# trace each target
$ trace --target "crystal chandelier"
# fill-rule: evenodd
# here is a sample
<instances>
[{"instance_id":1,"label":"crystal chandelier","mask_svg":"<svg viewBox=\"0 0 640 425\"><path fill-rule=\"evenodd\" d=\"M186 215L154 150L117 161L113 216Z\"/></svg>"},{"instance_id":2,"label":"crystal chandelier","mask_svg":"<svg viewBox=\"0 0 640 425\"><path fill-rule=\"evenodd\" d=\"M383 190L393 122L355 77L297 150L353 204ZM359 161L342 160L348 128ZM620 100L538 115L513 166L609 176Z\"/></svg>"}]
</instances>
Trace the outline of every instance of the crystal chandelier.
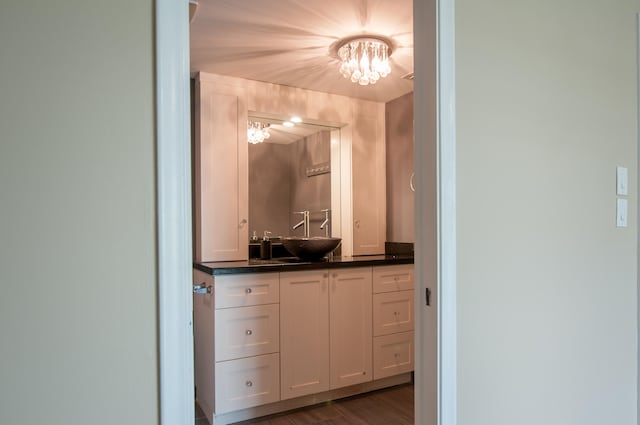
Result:
<instances>
[{"instance_id":1,"label":"crystal chandelier","mask_svg":"<svg viewBox=\"0 0 640 425\"><path fill-rule=\"evenodd\" d=\"M260 122L252 121L248 121L248 128L247 132L248 142L252 144L257 144L262 142L270 137L269 128L270 124Z\"/></svg>"},{"instance_id":2,"label":"crystal chandelier","mask_svg":"<svg viewBox=\"0 0 640 425\"><path fill-rule=\"evenodd\" d=\"M340 72L345 78L349 78L353 82L365 86L369 84L375 84L379 79L387 76L391 71L389 63L389 57L391 54L391 45L386 41L379 38L368 37L366 38L352 38L347 40L341 44L337 51L337 55L342 62Z\"/></svg>"}]
</instances>

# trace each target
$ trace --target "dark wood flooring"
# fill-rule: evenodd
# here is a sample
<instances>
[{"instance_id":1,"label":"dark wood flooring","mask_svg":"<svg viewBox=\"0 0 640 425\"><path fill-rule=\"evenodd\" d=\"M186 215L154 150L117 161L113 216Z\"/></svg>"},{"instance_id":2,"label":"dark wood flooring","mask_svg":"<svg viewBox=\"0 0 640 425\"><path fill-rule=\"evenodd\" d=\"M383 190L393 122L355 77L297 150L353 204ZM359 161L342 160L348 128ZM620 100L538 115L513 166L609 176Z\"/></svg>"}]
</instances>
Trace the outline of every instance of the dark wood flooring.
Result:
<instances>
[{"instance_id":1,"label":"dark wood flooring","mask_svg":"<svg viewBox=\"0 0 640 425\"><path fill-rule=\"evenodd\" d=\"M412 384L407 384L362 395L304 408L289 412L237 423L244 425L376 425L414 425L414 389Z\"/></svg>"}]
</instances>

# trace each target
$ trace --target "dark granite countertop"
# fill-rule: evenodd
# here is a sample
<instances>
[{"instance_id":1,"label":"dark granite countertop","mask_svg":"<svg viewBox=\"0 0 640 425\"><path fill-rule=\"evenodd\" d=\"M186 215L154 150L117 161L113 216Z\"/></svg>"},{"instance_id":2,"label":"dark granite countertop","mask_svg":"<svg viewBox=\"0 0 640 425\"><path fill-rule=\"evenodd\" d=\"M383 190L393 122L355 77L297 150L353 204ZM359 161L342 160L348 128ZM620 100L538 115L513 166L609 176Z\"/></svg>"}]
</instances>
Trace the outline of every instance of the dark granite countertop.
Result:
<instances>
[{"instance_id":1,"label":"dark granite countertop","mask_svg":"<svg viewBox=\"0 0 640 425\"><path fill-rule=\"evenodd\" d=\"M208 262L194 263L194 268L206 273L214 275L219 275L249 273L276 272L304 270L314 270L332 268L336 268L406 264L414 264L414 257L409 255L378 255L376 256L362 256L326 258L321 261L305 261L294 257L276 258L269 260L252 259L247 261L213 262Z\"/></svg>"}]
</instances>

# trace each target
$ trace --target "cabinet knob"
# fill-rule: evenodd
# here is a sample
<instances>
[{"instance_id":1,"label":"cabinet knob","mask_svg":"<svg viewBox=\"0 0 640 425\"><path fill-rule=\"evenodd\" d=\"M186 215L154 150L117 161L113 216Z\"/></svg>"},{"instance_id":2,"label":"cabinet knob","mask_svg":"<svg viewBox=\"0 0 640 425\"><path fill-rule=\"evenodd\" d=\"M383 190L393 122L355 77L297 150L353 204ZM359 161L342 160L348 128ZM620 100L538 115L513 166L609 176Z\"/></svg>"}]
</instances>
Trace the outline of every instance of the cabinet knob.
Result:
<instances>
[{"instance_id":1,"label":"cabinet knob","mask_svg":"<svg viewBox=\"0 0 640 425\"><path fill-rule=\"evenodd\" d=\"M248 329L247 331L246 329L246 335L252 335L252 330Z\"/></svg>"},{"instance_id":2,"label":"cabinet knob","mask_svg":"<svg viewBox=\"0 0 640 425\"><path fill-rule=\"evenodd\" d=\"M246 381L245 385L248 387L252 387L253 385L252 381Z\"/></svg>"},{"instance_id":3,"label":"cabinet knob","mask_svg":"<svg viewBox=\"0 0 640 425\"><path fill-rule=\"evenodd\" d=\"M252 289L250 288L248 288L244 291L248 294L251 294L252 293Z\"/></svg>"}]
</instances>

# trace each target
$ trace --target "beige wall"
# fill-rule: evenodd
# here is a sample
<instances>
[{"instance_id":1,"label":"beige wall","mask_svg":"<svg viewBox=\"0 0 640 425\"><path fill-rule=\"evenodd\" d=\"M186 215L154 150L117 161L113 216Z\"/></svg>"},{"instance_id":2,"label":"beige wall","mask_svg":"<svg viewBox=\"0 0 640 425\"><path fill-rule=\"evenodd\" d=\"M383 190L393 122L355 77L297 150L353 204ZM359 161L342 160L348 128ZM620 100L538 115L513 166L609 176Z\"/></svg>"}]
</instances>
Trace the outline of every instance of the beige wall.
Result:
<instances>
[{"instance_id":1,"label":"beige wall","mask_svg":"<svg viewBox=\"0 0 640 425\"><path fill-rule=\"evenodd\" d=\"M153 1L95 1L0 1L0 234L0 424L158 424L154 166Z\"/></svg>"},{"instance_id":2,"label":"beige wall","mask_svg":"<svg viewBox=\"0 0 640 425\"><path fill-rule=\"evenodd\" d=\"M387 241L398 242L414 242L415 238L414 225L414 193L410 188L410 181L413 170L413 93L410 93L386 103L385 108L386 153L387 215Z\"/></svg>"},{"instance_id":3,"label":"beige wall","mask_svg":"<svg viewBox=\"0 0 640 425\"><path fill-rule=\"evenodd\" d=\"M510 0L457 0L456 5L457 162L458 312L458 412L460 425L636 425L637 333L637 231L636 36L635 13L640 10L639 0L597 1L565 0L514 1ZM615 169L618 164L630 168L630 226L623 229L615 227Z\"/></svg>"}]
</instances>

